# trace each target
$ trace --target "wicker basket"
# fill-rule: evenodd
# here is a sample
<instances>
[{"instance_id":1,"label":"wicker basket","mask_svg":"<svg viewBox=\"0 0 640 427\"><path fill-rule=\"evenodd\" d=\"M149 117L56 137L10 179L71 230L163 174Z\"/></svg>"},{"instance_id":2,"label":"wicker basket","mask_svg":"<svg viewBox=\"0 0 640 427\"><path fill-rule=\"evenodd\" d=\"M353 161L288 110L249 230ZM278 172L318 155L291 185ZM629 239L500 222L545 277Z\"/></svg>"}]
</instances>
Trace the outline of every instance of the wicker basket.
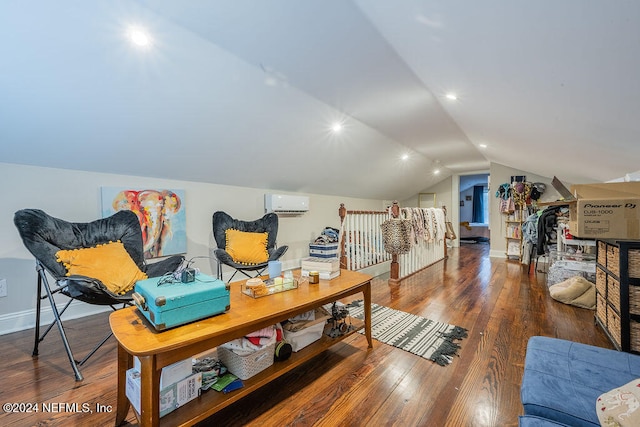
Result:
<instances>
[{"instance_id":1,"label":"wicker basket","mask_svg":"<svg viewBox=\"0 0 640 427\"><path fill-rule=\"evenodd\" d=\"M636 249L630 249L628 252L628 272L629 278L640 278L640 250Z\"/></svg>"},{"instance_id":2,"label":"wicker basket","mask_svg":"<svg viewBox=\"0 0 640 427\"><path fill-rule=\"evenodd\" d=\"M619 248L616 246L608 245L607 250L607 266L608 270L614 274L619 277L620 276L619 265Z\"/></svg>"},{"instance_id":3,"label":"wicker basket","mask_svg":"<svg viewBox=\"0 0 640 427\"><path fill-rule=\"evenodd\" d=\"M605 297L606 297L607 280L607 276L606 272L599 267L597 267L596 270L596 288L599 294Z\"/></svg>"},{"instance_id":4,"label":"wicker basket","mask_svg":"<svg viewBox=\"0 0 640 427\"><path fill-rule=\"evenodd\" d=\"M640 286L632 285L628 285L629 305L629 313L631 314L640 315Z\"/></svg>"},{"instance_id":5,"label":"wicker basket","mask_svg":"<svg viewBox=\"0 0 640 427\"><path fill-rule=\"evenodd\" d=\"M607 308L607 329L611 335L614 340L616 345L619 347L621 346L621 324L620 317L616 311L609 305Z\"/></svg>"},{"instance_id":6,"label":"wicker basket","mask_svg":"<svg viewBox=\"0 0 640 427\"><path fill-rule=\"evenodd\" d=\"M274 361L274 355L276 343L275 343L255 352L245 356L239 356L232 351L222 347L217 347L217 353L220 360L228 369L234 375L243 380L248 379L273 365Z\"/></svg>"},{"instance_id":7,"label":"wicker basket","mask_svg":"<svg viewBox=\"0 0 640 427\"><path fill-rule=\"evenodd\" d=\"M606 267L607 255L607 245L606 243L602 241L598 241L597 246L598 244L597 251L597 262L601 265Z\"/></svg>"},{"instance_id":8,"label":"wicker basket","mask_svg":"<svg viewBox=\"0 0 640 427\"><path fill-rule=\"evenodd\" d=\"M601 295L597 293L596 304L596 316L599 320L602 325L606 328L607 324L607 306L605 298Z\"/></svg>"},{"instance_id":9,"label":"wicker basket","mask_svg":"<svg viewBox=\"0 0 640 427\"><path fill-rule=\"evenodd\" d=\"M640 323L632 320L630 322L630 345L631 351L640 352Z\"/></svg>"},{"instance_id":10,"label":"wicker basket","mask_svg":"<svg viewBox=\"0 0 640 427\"><path fill-rule=\"evenodd\" d=\"M607 276L607 300L612 306L616 308L616 310L620 311L620 303L621 299L620 294L620 285L619 281L612 276Z\"/></svg>"}]
</instances>

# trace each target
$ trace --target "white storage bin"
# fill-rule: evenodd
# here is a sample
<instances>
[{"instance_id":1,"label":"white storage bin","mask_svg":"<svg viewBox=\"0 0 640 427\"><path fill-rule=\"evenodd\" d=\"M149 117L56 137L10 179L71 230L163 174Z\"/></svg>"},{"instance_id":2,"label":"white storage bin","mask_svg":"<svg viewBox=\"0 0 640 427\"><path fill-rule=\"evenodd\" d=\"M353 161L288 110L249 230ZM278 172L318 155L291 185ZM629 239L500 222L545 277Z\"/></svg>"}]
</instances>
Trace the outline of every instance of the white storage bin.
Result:
<instances>
[{"instance_id":1,"label":"white storage bin","mask_svg":"<svg viewBox=\"0 0 640 427\"><path fill-rule=\"evenodd\" d=\"M290 343L294 352L298 351L321 338L323 334L326 323L325 320L317 323L295 332L284 330L284 337L286 341Z\"/></svg>"}]
</instances>

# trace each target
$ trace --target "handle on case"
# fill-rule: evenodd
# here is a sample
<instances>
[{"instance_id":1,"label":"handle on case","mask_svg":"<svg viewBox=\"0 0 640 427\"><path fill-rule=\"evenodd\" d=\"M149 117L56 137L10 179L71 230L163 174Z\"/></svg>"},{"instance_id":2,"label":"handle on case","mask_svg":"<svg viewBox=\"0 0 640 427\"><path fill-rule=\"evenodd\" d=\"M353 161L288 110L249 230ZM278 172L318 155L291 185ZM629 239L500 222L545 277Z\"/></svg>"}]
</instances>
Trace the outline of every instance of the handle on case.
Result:
<instances>
[{"instance_id":1,"label":"handle on case","mask_svg":"<svg viewBox=\"0 0 640 427\"><path fill-rule=\"evenodd\" d=\"M132 298L140 310L147 311L148 309L145 299L142 295L136 292L135 292L133 293L132 294Z\"/></svg>"}]
</instances>

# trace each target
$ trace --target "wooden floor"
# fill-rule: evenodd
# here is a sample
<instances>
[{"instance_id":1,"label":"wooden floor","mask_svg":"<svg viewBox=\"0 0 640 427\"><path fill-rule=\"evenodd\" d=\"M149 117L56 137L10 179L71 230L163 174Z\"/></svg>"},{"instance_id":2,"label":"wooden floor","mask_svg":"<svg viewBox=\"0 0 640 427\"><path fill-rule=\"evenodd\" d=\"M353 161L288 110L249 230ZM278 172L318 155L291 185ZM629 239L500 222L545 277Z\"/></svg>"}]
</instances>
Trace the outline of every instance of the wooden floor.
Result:
<instances>
[{"instance_id":1,"label":"wooden floor","mask_svg":"<svg viewBox=\"0 0 640 427\"><path fill-rule=\"evenodd\" d=\"M396 286L389 286L385 277L374 279L372 292L373 302L467 328L470 336L461 342L461 351L450 366L444 367L376 341L372 350L368 350L363 336L355 334L293 371L213 416L202 425L305 426L515 426L522 411L519 395L527 339L534 335L547 335L612 348L602 331L595 326L593 311L571 307L550 299L542 273L530 274L516 263L488 257L489 245L475 244L453 249L448 260L439 263ZM0 426L81 426L113 425L114 416L108 409L116 400L116 345L113 337L82 370L86 380L80 383L75 382L57 332L53 331L42 344L39 358L31 358L32 330L0 336L2 355L0 402L37 404L40 413L0 414ZM68 336L78 354L91 348L93 340L109 332L105 314L67 323ZM78 410L89 409L92 413L68 413L78 403ZM128 422L136 426L135 416L130 412ZM42 413L44 403L51 412ZM105 412L97 413L98 404Z\"/></svg>"}]
</instances>

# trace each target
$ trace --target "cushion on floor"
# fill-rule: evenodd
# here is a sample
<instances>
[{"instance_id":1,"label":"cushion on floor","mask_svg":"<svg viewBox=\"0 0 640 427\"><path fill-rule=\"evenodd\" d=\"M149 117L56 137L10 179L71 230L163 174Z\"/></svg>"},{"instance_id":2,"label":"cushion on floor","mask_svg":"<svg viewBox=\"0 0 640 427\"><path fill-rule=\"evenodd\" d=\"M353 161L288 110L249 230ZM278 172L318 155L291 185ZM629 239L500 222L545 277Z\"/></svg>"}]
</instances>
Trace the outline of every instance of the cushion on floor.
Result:
<instances>
[{"instance_id":1,"label":"cushion on floor","mask_svg":"<svg viewBox=\"0 0 640 427\"><path fill-rule=\"evenodd\" d=\"M550 296L554 299L563 303L583 308L595 310L596 302L596 294L595 285L581 276L575 276L553 285L549 287Z\"/></svg>"},{"instance_id":2,"label":"cushion on floor","mask_svg":"<svg viewBox=\"0 0 640 427\"><path fill-rule=\"evenodd\" d=\"M596 400L602 394L640 377L640 356L554 338L536 336L529 339L525 360L524 372L521 390L521 398L525 414L536 416L573 426L600 426L596 412Z\"/></svg>"}]
</instances>

